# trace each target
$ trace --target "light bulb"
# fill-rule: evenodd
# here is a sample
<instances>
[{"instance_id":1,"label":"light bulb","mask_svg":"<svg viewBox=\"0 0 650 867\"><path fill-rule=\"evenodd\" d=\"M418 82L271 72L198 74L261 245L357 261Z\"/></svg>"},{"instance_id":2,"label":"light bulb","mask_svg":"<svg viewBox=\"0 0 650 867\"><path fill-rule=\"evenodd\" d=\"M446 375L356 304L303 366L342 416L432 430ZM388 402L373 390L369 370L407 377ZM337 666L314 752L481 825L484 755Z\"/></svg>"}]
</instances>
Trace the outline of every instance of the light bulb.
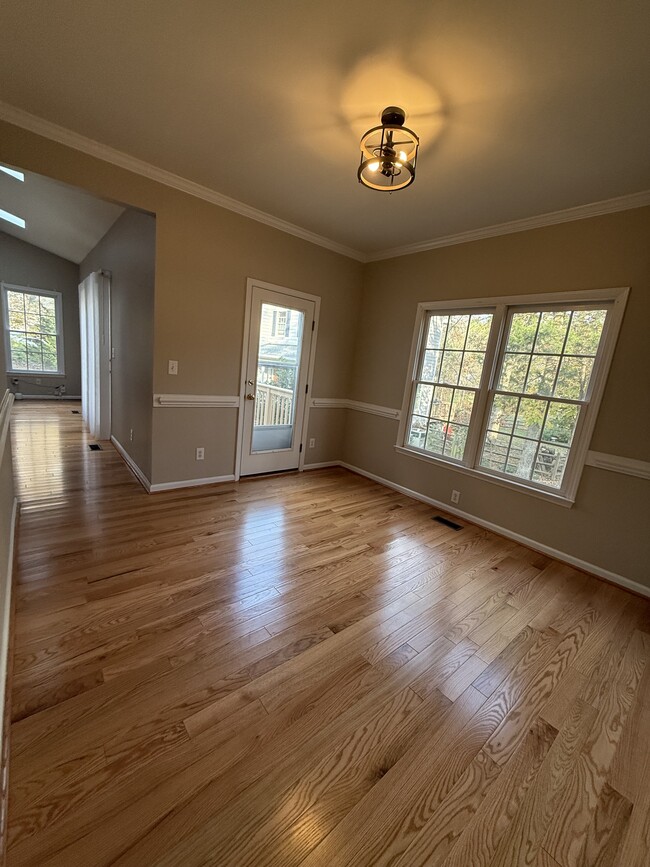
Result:
<instances>
[{"instance_id":1,"label":"light bulb","mask_svg":"<svg viewBox=\"0 0 650 867\"><path fill-rule=\"evenodd\" d=\"M397 168L401 168L403 163L395 161L397 162L394 162L394 166Z\"/></svg>"},{"instance_id":2,"label":"light bulb","mask_svg":"<svg viewBox=\"0 0 650 867\"><path fill-rule=\"evenodd\" d=\"M407 155L404 151L400 151L399 155L400 159L402 162L406 162L407 160Z\"/></svg>"},{"instance_id":3,"label":"light bulb","mask_svg":"<svg viewBox=\"0 0 650 867\"><path fill-rule=\"evenodd\" d=\"M380 163L377 161L368 164L368 169L373 172L376 172L379 168Z\"/></svg>"}]
</instances>

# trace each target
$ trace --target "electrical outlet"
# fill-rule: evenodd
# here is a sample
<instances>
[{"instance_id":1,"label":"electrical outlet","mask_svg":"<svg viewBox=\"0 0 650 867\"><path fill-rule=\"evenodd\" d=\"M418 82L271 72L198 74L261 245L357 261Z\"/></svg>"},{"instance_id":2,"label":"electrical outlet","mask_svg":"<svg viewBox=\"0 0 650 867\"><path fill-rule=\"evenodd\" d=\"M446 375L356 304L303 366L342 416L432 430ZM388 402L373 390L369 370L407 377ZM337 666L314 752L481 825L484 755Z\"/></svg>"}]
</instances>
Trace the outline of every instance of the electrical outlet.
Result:
<instances>
[{"instance_id":1,"label":"electrical outlet","mask_svg":"<svg viewBox=\"0 0 650 867\"><path fill-rule=\"evenodd\" d=\"M205 449L202 447L197 447L196 450L196 459L197 461L204 460L204 455Z\"/></svg>"},{"instance_id":2,"label":"electrical outlet","mask_svg":"<svg viewBox=\"0 0 650 867\"><path fill-rule=\"evenodd\" d=\"M460 499L460 492L456 490L452 490L451 497L451 502L454 504L458 504Z\"/></svg>"},{"instance_id":3,"label":"electrical outlet","mask_svg":"<svg viewBox=\"0 0 650 867\"><path fill-rule=\"evenodd\" d=\"M39 377L38 376L35 380L35 383L38 385L42 384L42 379Z\"/></svg>"},{"instance_id":4,"label":"electrical outlet","mask_svg":"<svg viewBox=\"0 0 650 867\"><path fill-rule=\"evenodd\" d=\"M130 429L129 437L130 441L133 441L134 436L134 432L133 429Z\"/></svg>"},{"instance_id":5,"label":"electrical outlet","mask_svg":"<svg viewBox=\"0 0 650 867\"><path fill-rule=\"evenodd\" d=\"M168 374L173 375L178 375L178 360L168 360Z\"/></svg>"},{"instance_id":6,"label":"electrical outlet","mask_svg":"<svg viewBox=\"0 0 650 867\"><path fill-rule=\"evenodd\" d=\"M310 438L309 441L309 448L311 449L315 447L316 443L316 439L314 438Z\"/></svg>"}]
</instances>

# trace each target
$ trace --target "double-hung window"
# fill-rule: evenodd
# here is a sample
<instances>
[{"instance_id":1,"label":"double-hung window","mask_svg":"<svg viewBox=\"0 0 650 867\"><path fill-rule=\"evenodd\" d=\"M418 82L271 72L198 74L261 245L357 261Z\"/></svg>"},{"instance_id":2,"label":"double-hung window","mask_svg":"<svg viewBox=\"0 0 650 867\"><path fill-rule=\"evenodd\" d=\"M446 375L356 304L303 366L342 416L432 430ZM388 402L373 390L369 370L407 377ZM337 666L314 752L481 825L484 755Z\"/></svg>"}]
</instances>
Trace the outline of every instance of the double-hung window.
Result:
<instances>
[{"instance_id":1,"label":"double-hung window","mask_svg":"<svg viewBox=\"0 0 650 867\"><path fill-rule=\"evenodd\" d=\"M2 284L6 363L7 373L15 373L64 374L63 356L61 293L24 287L7 283Z\"/></svg>"},{"instance_id":2,"label":"double-hung window","mask_svg":"<svg viewBox=\"0 0 650 867\"><path fill-rule=\"evenodd\" d=\"M597 290L585 292L420 305L397 447L399 451L446 464L565 503L573 502L624 308L628 290Z\"/></svg>"}]
</instances>

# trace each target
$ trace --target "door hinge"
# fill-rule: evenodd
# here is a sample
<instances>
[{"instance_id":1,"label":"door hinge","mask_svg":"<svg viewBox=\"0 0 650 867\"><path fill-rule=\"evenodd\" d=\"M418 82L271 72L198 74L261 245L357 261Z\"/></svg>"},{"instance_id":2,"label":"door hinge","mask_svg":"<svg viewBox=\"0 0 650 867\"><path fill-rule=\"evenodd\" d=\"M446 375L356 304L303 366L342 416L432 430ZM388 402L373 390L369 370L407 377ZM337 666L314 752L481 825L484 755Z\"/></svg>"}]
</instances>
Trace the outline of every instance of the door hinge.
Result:
<instances>
[{"instance_id":1,"label":"door hinge","mask_svg":"<svg viewBox=\"0 0 650 867\"><path fill-rule=\"evenodd\" d=\"M302 443L300 444L299 453L302 453L303 448L303 444Z\"/></svg>"},{"instance_id":2,"label":"door hinge","mask_svg":"<svg viewBox=\"0 0 650 867\"><path fill-rule=\"evenodd\" d=\"M305 391L306 395L308 392L309 386L310 385L306 384L306 389Z\"/></svg>"},{"instance_id":3,"label":"door hinge","mask_svg":"<svg viewBox=\"0 0 650 867\"><path fill-rule=\"evenodd\" d=\"M315 321L312 321L312 333L315 329Z\"/></svg>"}]
</instances>

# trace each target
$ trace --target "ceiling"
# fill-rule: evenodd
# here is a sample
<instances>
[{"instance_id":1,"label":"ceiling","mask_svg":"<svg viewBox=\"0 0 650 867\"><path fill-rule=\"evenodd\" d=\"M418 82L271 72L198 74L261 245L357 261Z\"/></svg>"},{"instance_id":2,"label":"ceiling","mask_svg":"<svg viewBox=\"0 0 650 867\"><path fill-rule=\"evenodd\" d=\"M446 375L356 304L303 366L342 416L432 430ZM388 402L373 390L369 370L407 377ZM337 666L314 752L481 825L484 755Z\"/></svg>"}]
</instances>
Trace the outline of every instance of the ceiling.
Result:
<instances>
[{"instance_id":1,"label":"ceiling","mask_svg":"<svg viewBox=\"0 0 650 867\"><path fill-rule=\"evenodd\" d=\"M0 208L26 220L26 228L22 228L0 219L1 231L76 263L80 263L95 246L125 209L97 198L78 189L33 173L24 173L24 183L0 171Z\"/></svg>"},{"instance_id":2,"label":"ceiling","mask_svg":"<svg viewBox=\"0 0 650 867\"><path fill-rule=\"evenodd\" d=\"M0 100L366 254L638 192L650 188L650 114L646 108L650 73L650 7L645 0L550 0L544 3L521 0L377 0L373 3L350 0L217 3L212 0L142 0L67 0L66 4L33 0L3 0L1 7ZM422 142L415 184L392 195L366 190L356 180L359 138L388 104L401 105Z\"/></svg>"}]
</instances>

